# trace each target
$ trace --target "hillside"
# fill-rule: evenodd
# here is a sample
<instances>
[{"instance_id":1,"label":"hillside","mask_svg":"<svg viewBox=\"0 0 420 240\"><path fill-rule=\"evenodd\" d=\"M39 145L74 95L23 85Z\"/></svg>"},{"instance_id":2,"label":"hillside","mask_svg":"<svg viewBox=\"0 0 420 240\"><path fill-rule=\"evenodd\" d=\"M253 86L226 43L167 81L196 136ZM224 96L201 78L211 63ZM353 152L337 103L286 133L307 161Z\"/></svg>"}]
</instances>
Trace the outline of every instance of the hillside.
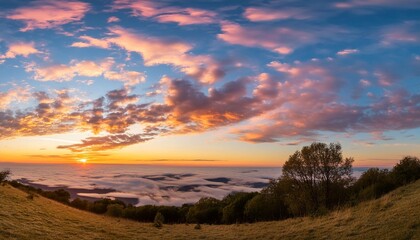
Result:
<instances>
[{"instance_id":1,"label":"hillside","mask_svg":"<svg viewBox=\"0 0 420 240\"><path fill-rule=\"evenodd\" d=\"M264 222L252 224L208 226L203 224L201 230L194 230L194 224L166 225L161 229L153 228L151 223L139 223L127 220L97 215L72 208L42 197L37 197L32 200L26 198L28 194L8 186L0 186L0 239L156 239L315 239L420 239L420 180L416 183L400 188L377 200L366 202L355 207L335 212L319 218L298 218L275 222Z\"/></svg>"}]
</instances>

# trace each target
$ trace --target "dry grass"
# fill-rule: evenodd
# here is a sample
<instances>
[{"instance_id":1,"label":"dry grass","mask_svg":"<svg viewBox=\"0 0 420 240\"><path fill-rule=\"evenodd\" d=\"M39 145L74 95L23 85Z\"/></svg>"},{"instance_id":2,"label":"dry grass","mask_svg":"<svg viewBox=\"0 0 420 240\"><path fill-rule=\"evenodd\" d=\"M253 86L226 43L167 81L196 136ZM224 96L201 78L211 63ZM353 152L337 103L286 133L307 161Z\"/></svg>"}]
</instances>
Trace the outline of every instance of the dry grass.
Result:
<instances>
[{"instance_id":1,"label":"dry grass","mask_svg":"<svg viewBox=\"0 0 420 240\"><path fill-rule=\"evenodd\" d=\"M222 225L216 226L202 225L202 229L194 230L195 224L165 225L160 229L153 227L151 223L142 223L96 215L69 207L42 197L27 198L28 194L8 186L0 186L0 239L120 239L258 239L395 239L420 239L420 181L408 186L398 189L380 199L364 203L356 207L334 212L326 216L315 218L299 218L282 221L235 225Z\"/></svg>"}]
</instances>

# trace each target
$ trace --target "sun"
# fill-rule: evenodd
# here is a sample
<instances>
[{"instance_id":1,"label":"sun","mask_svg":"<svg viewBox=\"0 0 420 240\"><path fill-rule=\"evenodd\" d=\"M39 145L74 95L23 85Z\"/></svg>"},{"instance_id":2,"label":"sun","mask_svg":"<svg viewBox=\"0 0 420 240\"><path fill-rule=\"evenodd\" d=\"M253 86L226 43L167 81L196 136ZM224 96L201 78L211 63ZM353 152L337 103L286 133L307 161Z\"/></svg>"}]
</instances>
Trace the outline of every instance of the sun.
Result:
<instances>
[{"instance_id":1,"label":"sun","mask_svg":"<svg viewBox=\"0 0 420 240\"><path fill-rule=\"evenodd\" d=\"M80 163L84 163L83 164L87 163L87 159L83 158L81 159L76 160Z\"/></svg>"}]
</instances>

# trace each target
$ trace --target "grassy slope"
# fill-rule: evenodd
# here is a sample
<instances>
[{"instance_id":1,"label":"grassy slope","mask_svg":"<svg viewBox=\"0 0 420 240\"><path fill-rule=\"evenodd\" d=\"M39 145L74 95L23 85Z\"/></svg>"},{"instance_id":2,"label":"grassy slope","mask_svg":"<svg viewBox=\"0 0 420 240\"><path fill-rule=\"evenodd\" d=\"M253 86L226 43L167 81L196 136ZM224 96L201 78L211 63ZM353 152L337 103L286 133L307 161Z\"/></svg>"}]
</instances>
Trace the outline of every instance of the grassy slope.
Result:
<instances>
[{"instance_id":1,"label":"grassy slope","mask_svg":"<svg viewBox=\"0 0 420 240\"><path fill-rule=\"evenodd\" d=\"M149 223L142 223L96 215L68 207L59 203L40 197L30 200L26 198L27 194L9 186L0 186L0 239L124 239L315 239L420 239L420 180L413 184L396 190L380 199L364 203L356 207L335 212L319 218L299 218L282 221L250 224L213 226L203 225L201 230L194 230L194 224L166 225L161 229L156 229Z\"/></svg>"}]
</instances>

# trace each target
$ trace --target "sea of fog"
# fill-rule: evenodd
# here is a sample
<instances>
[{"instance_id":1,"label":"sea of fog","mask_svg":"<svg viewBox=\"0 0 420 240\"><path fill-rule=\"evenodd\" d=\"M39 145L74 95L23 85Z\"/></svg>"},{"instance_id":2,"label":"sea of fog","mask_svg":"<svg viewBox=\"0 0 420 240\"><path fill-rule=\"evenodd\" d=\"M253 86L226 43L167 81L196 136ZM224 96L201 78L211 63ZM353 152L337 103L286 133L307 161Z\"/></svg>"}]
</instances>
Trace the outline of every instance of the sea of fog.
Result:
<instances>
[{"instance_id":1,"label":"sea of fog","mask_svg":"<svg viewBox=\"0 0 420 240\"><path fill-rule=\"evenodd\" d=\"M179 206L185 203L194 203L203 197L214 197L220 199L232 192L248 192L259 191L268 184L269 180L281 176L281 168L237 167L183 167L139 165L77 164L30 164L0 163L0 170L10 169L12 173L11 179L45 190L54 190L63 188L70 192L72 198L78 197L83 199L94 200L105 197L119 199L134 205L144 205L148 204L159 205L172 205ZM354 168L354 174L357 178L365 170L365 168Z\"/></svg>"}]
</instances>

